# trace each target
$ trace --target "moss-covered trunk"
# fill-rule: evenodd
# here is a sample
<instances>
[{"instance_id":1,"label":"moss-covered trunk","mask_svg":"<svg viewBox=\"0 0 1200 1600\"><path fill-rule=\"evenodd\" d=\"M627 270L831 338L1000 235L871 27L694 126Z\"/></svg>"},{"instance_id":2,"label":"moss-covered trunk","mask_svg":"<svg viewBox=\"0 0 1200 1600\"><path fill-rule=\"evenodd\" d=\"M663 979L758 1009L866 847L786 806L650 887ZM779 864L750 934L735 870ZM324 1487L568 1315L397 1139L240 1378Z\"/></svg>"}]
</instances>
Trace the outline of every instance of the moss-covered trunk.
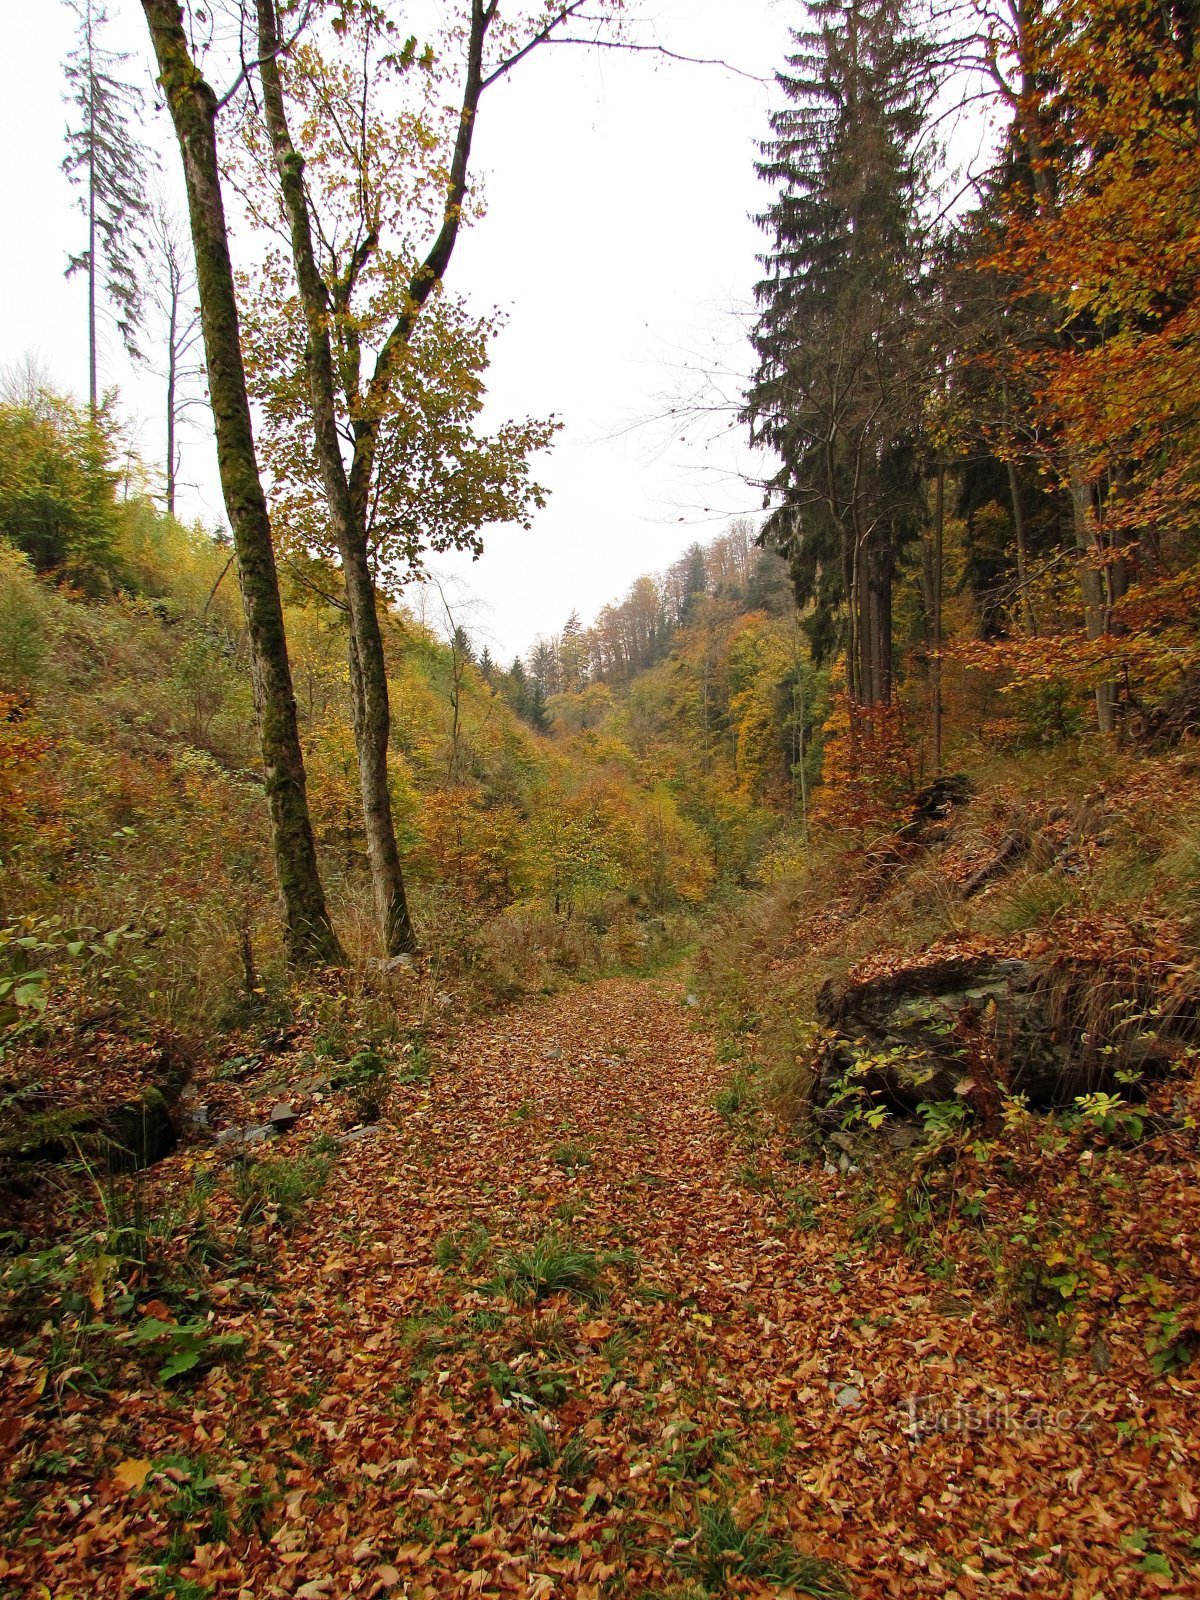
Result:
<instances>
[{"instance_id":1,"label":"moss-covered trunk","mask_svg":"<svg viewBox=\"0 0 1200 1600\"><path fill-rule=\"evenodd\" d=\"M190 56L178 0L142 0L183 162L221 484L232 531L249 638L253 687L259 725L275 859L284 908L288 959L294 964L334 962L342 957L321 886L307 801L306 782L268 512L258 468L243 362L216 147L217 99Z\"/></svg>"}]
</instances>

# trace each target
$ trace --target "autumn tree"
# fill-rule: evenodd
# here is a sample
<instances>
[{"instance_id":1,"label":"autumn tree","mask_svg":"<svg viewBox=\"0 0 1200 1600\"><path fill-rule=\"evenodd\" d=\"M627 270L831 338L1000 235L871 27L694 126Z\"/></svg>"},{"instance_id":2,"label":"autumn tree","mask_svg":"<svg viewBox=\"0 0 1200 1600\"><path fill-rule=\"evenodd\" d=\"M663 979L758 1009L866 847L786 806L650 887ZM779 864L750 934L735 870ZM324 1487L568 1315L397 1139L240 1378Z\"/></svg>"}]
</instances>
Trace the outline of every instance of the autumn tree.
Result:
<instances>
[{"instance_id":1,"label":"autumn tree","mask_svg":"<svg viewBox=\"0 0 1200 1600\"><path fill-rule=\"evenodd\" d=\"M260 474L250 411L217 148L218 98L191 54L179 0L141 0L181 155L222 490L233 538L248 633L251 667L277 876L284 906L286 951L292 964L337 961L342 955L328 912L318 867L268 509Z\"/></svg>"},{"instance_id":2,"label":"autumn tree","mask_svg":"<svg viewBox=\"0 0 1200 1600\"><path fill-rule=\"evenodd\" d=\"M351 637L351 678L368 854L382 936L389 953L416 947L388 794L387 753L391 715L370 548L370 511L386 471L406 464L387 460L388 420L412 411L401 376L412 359L418 331L435 306L469 206L469 170L482 97L524 58L586 14L583 0L569 0L511 23L500 20L498 0L469 0L462 17L459 98L443 145L421 91L412 113L377 113L372 96L383 84L437 75L437 55L392 35L386 16L372 5L346 6L331 27L351 48L328 64L317 51L297 52L286 65L276 0L255 0L264 116L304 322L306 378L314 454L343 571ZM532 489L518 485L516 516L534 495Z\"/></svg>"},{"instance_id":3,"label":"autumn tree","mask_svg":"<svg viewBox=\"0 0 1200 1600\"><path fill-rule=\"evenodd\" d=\"M1029 5L1023 37L1026 55L1019 123L1036 142L1033 205L1025 204L1018 186L1008 189L992 266L1008 275L1014 318L1033 305L1046 308L1045 337L1033 349L1010 342L999 356L1027 387L1042 466L1070 496L1086 635L1072 647L1027 652L1026 665L1038 675L1069 662L1094 685L1099 728L1114 730L1120 693L1157 692L1195 668L1196 533L1200 522L1200 415L1197 410L1196 332L1200 317L1200 203L1195 179L1200 141L1195 105L1196 53L1194 8L1143 3L1087 5L1071 0L1060 6Z\"/></svg>"},{"instance_id":4,"label":"autumn tree","mask_svg":"<svg viewBox=\"0 0 1200 1600\"><path fill-rule=\"evenodd\" d=\"M558 662L561 691L568 693L577 693L583 688L587 674L586 646L584 640L584 632L578 612L573 610L563 627L557 646Z\"/></svg>"}]
</instances>

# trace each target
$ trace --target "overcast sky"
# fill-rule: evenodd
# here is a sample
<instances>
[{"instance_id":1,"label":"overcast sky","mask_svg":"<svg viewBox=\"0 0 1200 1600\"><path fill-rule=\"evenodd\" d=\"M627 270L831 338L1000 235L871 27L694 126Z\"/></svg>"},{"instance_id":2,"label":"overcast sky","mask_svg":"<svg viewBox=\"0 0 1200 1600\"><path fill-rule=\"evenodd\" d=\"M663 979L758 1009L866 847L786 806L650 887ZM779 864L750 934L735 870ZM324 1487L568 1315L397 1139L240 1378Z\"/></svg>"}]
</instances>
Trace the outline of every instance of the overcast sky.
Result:
<instances>
[{"instance_id":1,"label":"overcast sky","mask_svg":"<svg viewBox=\"0 0 1200 1600\"><path fill-rule=\"evenodd\" d=\"M491 94L481 112L474 159L486 182L488 213L461 241L449 278L481 311L498 305L510 321L496 346L490 381L493 415L557 414L566 425L537 474L553 493L531 532L493 529L480 562L441 562L476 599L471 625L505 656L525 650L538 633L557 631L573 608L587 619L643 572L661 569L695 539L717 534L733 515L757 511L761 499L743 435L719 418L685 428L647 422L710 374L736 400L734 370L745 367L744 327L761 238L750 217L765 201L752 167L774 92L763 82L781 61L799 0L641 0L643 39L656 37L680 54L723 57L752 76L616 53L561 49L538 52ZM59 387L86 392L86 311L82 280L63 278L68 254L81 248L83 220L60 167L66 118L61 67L71 36L71 16L60 0L0 0L0 209L8 239L0 260L0 364L37 354ZM159 384L131 369L114 335L105 339L101 382L118 384L145 456L162 459ZM197 429L186 440L181 512L223 521L212 440ZM130 71L150 83L149 50L138 0L109 0L112 42L136 53ZM163 116L147 132L173 170L178 158Z\"/></svg>"}]
</instances>

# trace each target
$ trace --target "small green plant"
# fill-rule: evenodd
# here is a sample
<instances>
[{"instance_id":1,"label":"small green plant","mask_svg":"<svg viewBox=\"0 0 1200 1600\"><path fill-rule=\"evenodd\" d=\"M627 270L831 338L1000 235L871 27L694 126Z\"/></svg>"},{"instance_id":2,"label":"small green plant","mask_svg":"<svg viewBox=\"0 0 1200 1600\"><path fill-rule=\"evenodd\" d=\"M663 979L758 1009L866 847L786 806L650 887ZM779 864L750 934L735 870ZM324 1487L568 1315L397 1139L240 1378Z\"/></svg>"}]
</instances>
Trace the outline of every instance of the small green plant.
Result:
<instances>
[{"instance_id":1,"label":"small green plant","mask_svg":"<svg viewBox=\"0 0 1200 1600\"><path fill-rule=\"evenodd\" d=\"M223 1361L244 1346L244 1336L237 1334L215 1334L208 1323L202 1319L181 1323L163 1321L155 1317L146 1317L123 1338L133 1347L146 1349L161 1360L158 1370L160 1380L167 1382L191 1372L200 1373Z\"/></svg>"},{"instance_id":2,"label":"small green plant","mask_svg":"<svg viewBox=\"0 0 1200 1600\"><path fill-rule=\"evenodd\" d=\"M162 1482L171 1486L173 1495L163 1508L171 1533L153 1593L178 1600L207 1600L208 1591L201 1585L179 1576L177 1569L191 1560L198 1542L223 1542L230 1534L230 1518L219 1486L206 1457L179 1454L159 1457L154 1464Z\"/></svg>"},{"instance_id":3,"label":"small green plant","mask_svg":"<svg viewBox=\"0 0 1200 1600\"><path fill-rule=\"evenodd\" d=\"M126 954L125 946L145 940L143 932L127 924L107 931L88 926L69 926L55 919L29 918L0 927L0 1062L18 1039L38 1026L49 1005L54 968L65 965L108 983L137 976L147 963L144 954ZM132 835L133 829L118 830L121 837Z\"/></svg>"},{"instance_id":4,"label":"small green plant","mask_svg":"<svg viewBox=\"0 0 1200 1600\"><path fill-rule=\"evenodd\" d=\"M535 1418L528 1423L526 1431L526 1445L535 1466L548 1471L556 1468L560 1480L569 1484L585 1479L591 1474L594 1464L581 1433L572 1433L560 1449L544 1425Z\"/></svg>"},{"instance_id":5,"label":"small green plant","mask_svg":"<svg viewBox=\"0 0 1200 1600\"><path fill-rule=\"evenodd\" d=\"M697 1580L708 1594L725 1593L733 1579L755 1580L826 1600L844 1600L849 1594L841 1575L831 1563L803 1553L771 1537L759 1520L743 1525L727 1503L700 1507L699 1528L690 1548L676 1556L677 1566Z\"/></svg>"},{"instance_id":6,"label":"small green plant","mask_svg":"<svg viewBox=\"0 0 1200 1600\"><path fill-rule=\"evenodd\" d=\"M689 1482L703 1487L711 1481L714 1471L729 1458L736 1436L734 1430L724 1429L706 1435L696 1422L684 1421L670 1426L664 1440L665 1446L658 1470L660 1477L678 1483Z\"/></svg>"},{"instance_id":7,"label":"small green plant","mask_svg":"<svg viewBox=\"0 0 1200 1600\"><path fill-rule=\"evenodd\" d=\"M1121 1095L1101 1092L1093 1092L1075 1097L1075 1104L1078 1109L1078 1123L1106 1139L1117 1137L1136 1143L1141 1139L1144 1129L1143 1118L1131 1109Z\"/></svg>"},{"instance_id":8,"label":"small green plant","mask_svg":"<svg viewBox=\"0 0 1200 1600\"><path fill-rule=\"evenodd\" d=\"M603 1277L604 1259L594 1251L579 1247L552 1231L526 1249L510 1251L501 1259L496 1284L497 1289L517 1301L538 1302L560 1292L591 1304L606 1298L606 1288Z\"/></svg>"},{"instance_id":9,"label":"small green plant","mask_svg":"<svg viewBox=\"0 0 1200 1600\"><path fill-rule=\"evenodd\" d=\"M592 1157L590 1148L585 1142L568 1141L555 1146L551 1153L553 1162L569 1175L592 1166Z\"/></svg>"},{"instance_id":10,"label":"small green plant","mask_svg":"<svg viewBox=\"0 0 1200 1600\"><path fill-rule=\"evenodd\" d=\"M557 1458L557 1452L549 1433L541 1422L533 1418L527 1425L526 1443L535 1466L548 1470L553 1466Z\"/></svg>"},{"instance_id":11,"label":"small green plant","mask_svg":"<svg viewBox=\"0 0 1200 1600\"><path fill-rule=\"evenodd\" d=\"M375 1049L364 1049L352 1056L337 1081L346 1089L353 1114L359 1123L374 1123L381 1117L390 1083L391 1063Z\"/></svg>"},{"instance_id":12,"label":"small green plant","mask_svg":"<svg viewBox=\"0 0 1200 1600\"><path fill-rule=\"evenodd\" d=\"M584 1437L581 1433L577 1432L571 1434L562 1448L558 1460L558 1472L562 1481L569 1484L586 1480L593 1473L595 1462L587 1449Z\"/></svg>"},{"instance_id":13,"label":"small green plant","mask_svg":"<svg viewBox=\"0 0 1200 1600\"><path fill-rule=\"evenodd\" d=\"M486 1256L491 1246L491 1240L486 1228L479 1223L471 1227L453 1230L442 1235L435 1242L433 1249L435 1263L445 1270L460 1269L467 1273L473 1273Z\"/></svg>"},{"instance_id":14,"label":"small green plant","mask_svg":"<svg viewBox=\"0 0 1200 1600\"><path fill-rule=\"evenodd\" d=\"M427 1358L452 1348L454 1340L446 1331L453 1315L449 1308L439 1306L429 1311L402 1318L399 1324L400 1336L403 1344L413 1350L417 1358Z\"/></svg>"},{"instance_id":15,"label":"small green plant","mask_svg":"<svg viewBox=\"0 0 1200 1600\"><path fill-rule=\"evenodd\" d=\"M1177 1309L1162 1309L1151 1312L1150 1329L1146 1335L1145 1346L1153 1373L1158 1377L1190 1365L1194 1353L1185 1336L1186 1331Z\"/></svg>"},{"instance_id":16,"label":"small green plant","mask_svg":"<svg viewBox=\"0 0 1200 1600\"><path fill-rule=\"evenodd\" d=\"M962 1129L968 1117L968 1108L962 1099L922 1102L916 1108L924 1123L927 1135L931 1143L942 1144L954 1138Z\"/></svg>"},{"instance_id":17,"label":"small green plant","mask_svg":"<svg viewBox=\"0 0 1200 1600\"><path fill-rule=\"evenodd\" d=\"M818 1200L809 1189L798 1186L782 1191L780 1198L784 1205L784 1215L788 1226L804 1232L815 1231L820 1225L820 1220L817 1214Z\"/></svg>"},{"instance_id":18,"label":"small green plant","mask_svg":"<svg viewBox=\"0 0 1200 1600\"><path fill-rule=\"evenodd\" d=\"M732 1076L727 1084L713 1095L711 1104L718 1114L727 1119L731 1119L753 1102L753 1089L751 1076L745 1069L739 1069Z\"/></svg>"},{"instance_id":19,"label":"small green plant","mask_svg":"<svg viewBox=\"0 0 1200 1600\"><path fill-rule=\"evenodd\" d=\"M435 1060L433 1052L419 1033L412 1033L404 1050L405 1061L403 1066L397 1075L397 1082L407 1086L428 1084L431 1079Z\"/></svg>"},{"instance_id":20,"label":"small green plant","mask_svg":"<svg viewBox=\"0 0 1200 1600\"><path fill-rule=\"evenodd\" d=\"M235 1173L235 1194L240 1203L239 1220L244 1227L259 1222L273 1211L281 1223L289 1225L297 1221L309 1203L319 1195L327 1181L332 1163L328 1156L311 1153L299 1156L270 1158L239 1165Z\"/></svg>"}]
</instances>

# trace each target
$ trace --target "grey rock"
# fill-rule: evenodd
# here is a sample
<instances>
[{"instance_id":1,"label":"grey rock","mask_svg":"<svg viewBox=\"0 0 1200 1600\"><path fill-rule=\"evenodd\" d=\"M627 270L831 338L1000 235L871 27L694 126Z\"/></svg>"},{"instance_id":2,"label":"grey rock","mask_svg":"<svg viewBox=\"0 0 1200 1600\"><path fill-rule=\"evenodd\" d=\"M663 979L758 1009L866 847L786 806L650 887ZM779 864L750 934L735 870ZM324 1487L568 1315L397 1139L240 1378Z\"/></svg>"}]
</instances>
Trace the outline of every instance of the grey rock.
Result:
<instances>
[{"instance_id":1,"label":"grey rock","mask_svg":"<svg viewBox=\"0 0 1200 1600\"><path fill-rule=\"evenodd\" d=\"M892 1120L886 1126L886 1136L888 1144L893 1150L900 1151L911 1148L924 1139L924 1131L921 1125L911 1120Z\"/></svg>"},{"instance_id":2,"label":"grey rock","mask_svg":"<svg viewBox=\"0 0 1200 1600\"><path fill-rule=\"evenodd\" d=\"M368 1124L347 1131L339 1136L339 1144L356 1143L380 1133L380 1124Z\"/></svg>"},{"instance_id":3,"label":"grey rock","mask_svg":"<svg viewBox=\"0 0 1200 1600\"><path fill-rule=\"evenodd\" d=\"M852 1385L846 1385L835 1395L835 1404L842 1409L848 1409L858 1406L861 1401L861 1391Z\"/></svg>"},{"instance_id":4,"label":"grey rock","mask_svg":"<svg viewBox=\"0 0 1200 1600\"><path fill-rule=\"evenodd\" d=\"M289 1102L280 1102L271 1108L269 1115L269 1120L272 1126L279 1132L284 1132L292 1128L299 1119L299 1114Z\"/></svg>"},{"instance_id":5,"label":"grey rock","mask_svg":"<svg viewBox=\"0 0 1200 1600\"><path fill-rule=\"evenodd\" d=\"M278 1130L272 1123L257 1126L228 1128L218 1132L214 1140L215 1148L241 1147L266 1143L277 1137Z\"/></svg>"},{"instance_id":6,"label":"grey rock","mask_svg":"<svg viewBox=\"0 0 1200 1600\"><path fill-rule=\"evenodd\" d=\"M370 958L367 963L368 969L383 976L388 977L414 972L417 964L411 955L401 954L390 958Z\"/></svg>"}]
</instances>

